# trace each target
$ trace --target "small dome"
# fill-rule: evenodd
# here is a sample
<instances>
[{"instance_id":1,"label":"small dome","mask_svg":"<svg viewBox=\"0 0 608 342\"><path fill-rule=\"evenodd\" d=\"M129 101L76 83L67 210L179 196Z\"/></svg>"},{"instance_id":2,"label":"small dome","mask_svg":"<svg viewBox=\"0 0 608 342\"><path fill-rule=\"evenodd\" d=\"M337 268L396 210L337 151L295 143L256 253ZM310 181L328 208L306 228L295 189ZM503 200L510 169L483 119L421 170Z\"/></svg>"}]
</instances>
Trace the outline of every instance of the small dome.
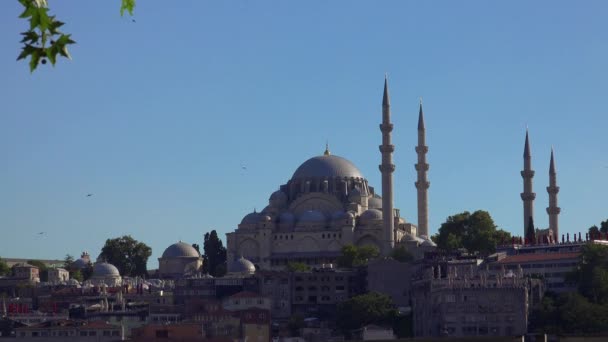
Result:
<instances>
[{"instance_id":1,"label":"small dome","mask_svg":"<svg viewBox=\"0 0 608 342\"><path fill-rule=\"evenodd\" d=\"M420 244L423 246L434 247L438 246L428 237L429 236L423 235L418 236L423 240L425 240Z\"/></svg>"},{"instance_id":2,"label":"small dome","mask_svg":"<svg viewBox=\"0 0 608 342\"><path fill-rule=\"evenodd\" d=\"M333 178L337 177L344 178L364 178L362 174L354 164L347 159L334 155L323 155L315 157L309 159L299 166L292 176L292 180L299 179L322 178Z\"/></svg>"},{"instance_id":3,"label":"small dome","mask_svg":"<svg viewBox=\"0 0 608 342\"><path fill-rule=\"evenodd\" d=\"M405 236L402 237L401 241L404 242L415 242L419 244L422 244L425 240L408 233L406 233Z\"/></svg>"},{"instance_id":4,"label":"small dome","mask_svg":"<svg viewBox=\"0 0 608 342\"><path fill-rule=\"evenodd\" d=\"M382 207L382 199L380 196L376 195L374 195L374 196L368 199L368 208L373 209L381 209Z\"/></svg>"},{"instance_id":5,"label":"small dome","mask_svg":"<svg viewBox=\"0 0 608 342\"><path fill-rule=\"evenodd\" d=\"M164 253L162 254L162 258L168 258L191 257L200 257L199 253L194 247L189 244L180 241L180 242L174 244L165 249Z\"/></svg>"},{"instance_id":6,"label":"small dome","mask_svg":"<svg viewBox=\"0 0 608 342\"><path fill-rule=\"evenodd\" d=\"M118 270L114 265L104 262L99 262L94 265L93 270L93 277L99 278L112 277L120 277L120 274Z\"/></svg>"},{"instance_id":7,"label":"small dome","mask_svg":"<svg viewBox=\"0 0 608 342\"><path fill-rule=\"evenodd\" d=\"M379 209L369 209L367 210L361 214L360 218L360 222L362 225L366 225L371 223L375 223L377 221L381 221L383 218L382 210L381 212Z\"/></svg>"},{"instance_id":8,"label":"small dome","mask_svg":"<svg viewBox=\"0 0 608 342\"><path fill-rule=\"evenodd\" d=\"M86 267L90 262L90 260L82 258L79 258L73 262L71 266L78 269L82 269Z\"/></svg>"},{"instance_id":9,"label":"small dome","mask_svg":"<svg viewBox=\"0 0 608 342\"><path fill-rule=\"evenodd\" d=\"M258 223L260 218L260 214L256 212L253 212L248 214L242 219L241 224L256 224Z\"/></svg>"},{"instance_id":10,"label":"small dome","mask_svg":"<svg viewBox=\"0 0 608 342\"><path fill-rule=\"evenodd\" d=\"M280 191L276 191L270 196L269 200L269 204L277 208L281 208L285 206L287 202L287 195L283 192L279 190Z\"/></svg>"},{"instance_id":11,"label":"small dome","mask_svg":"<svg viewBox=\"0 0 608 342\"><path fill-rule=\"evenodd\" d=\"M326 219L325 215L321 212L317 210L308 210L301 214L298 222L301 223L314 223L319 222L321 223L326 221Z\"/></svg>"},{"instance_id":12,"label":"small dome","mask_svg":"<svg viewBox=\"0 0 608 342\"><path fill-rule=\"evenodd\" d=\"M231 266L229 269L231 273L252 274L256 272L255 266L252 262L248 260L243 257L240 257L240 258L232 262Z\"/></svg>"},{"instance_id":13,"label":"small dome","mask_svg":"<svg viewBox=\"0 0 608 342\"><path fill-rule=\"evenodd\" d=\"M272 220L271 216L267 215L261 215L259 221L262 222L272 222Z\"/></svg>"}]
</instances>

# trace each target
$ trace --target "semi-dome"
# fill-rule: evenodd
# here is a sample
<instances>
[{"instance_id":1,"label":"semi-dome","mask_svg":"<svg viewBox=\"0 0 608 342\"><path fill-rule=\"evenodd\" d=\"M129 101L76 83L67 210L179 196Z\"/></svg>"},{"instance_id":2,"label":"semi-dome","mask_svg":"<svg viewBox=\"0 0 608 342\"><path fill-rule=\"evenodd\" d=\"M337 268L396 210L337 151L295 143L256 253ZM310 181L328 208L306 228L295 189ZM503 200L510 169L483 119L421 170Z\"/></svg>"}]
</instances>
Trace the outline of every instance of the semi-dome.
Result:
<instances>
[{"instance_id":1,"label":"semi-dome","mask_svg":"<svg viewBox=\"0 0 608 342\"><path fill-rule=\"evenodd\" d=\"M276 191L271 195L269 199L269 203L270 205L275 207L280 208L286 205L288 198L286 194L282 191L278 190L279 191Z\"/></svg>"},{"instance_id":2,"label":"semi-dome","mask_svg":"<svg viewBox=\"0 0 608 342\"><path fill-rule=\"evenodd\" d=\"M355 178L364 178L362 174L359 170L353 163L346 159L335 155L323 155L321 156L317 156L309 159L299 166L292 176L292 180L298 179L321 178L333 178L338 177L343 178L347 177L348 178L354 177Z\"/></svg>"},{"instance_id":3,"label":"semi-dome","mask_svg":"<svg viewBox=\"0 0 608 342\"><path fill-rule=\"evenodd\" d=\"M174 244L170 246L166 249L162 255L162 258L169 258L190 257L196 257L196 258L200 256L198 251L194 247L189 244L180 241L180 242Z\"/></svg>"},{"instance_id":4,"label":"semi-dome","mask_svg":"<svg viewBox=\"0 0 608 342\"><path fill-rule=\"evenodd\" d=\"M360 223L363 225L371 223L375 221L381 221L383 218L383 212L377 209L369 209L367 210L361 214L360 219Z\"/></svg>"},{"instance_id":5,"label":"semi-dome","mask_svg":"<svg viewBox=\"0 0 608 342\"><path fill-rule=\"evenodd\" d=\"M321 223L326 221L326 219L325 215L321 212L317 210L307 210L300 215L298 222L301 223Z\"/></svg>"},{"instance_id":6,"label":"semi-dome","mask_svg":"<svg viewBox=\"0 0 608 342\"><path fill-rule=\"evenodd\" d=\"M259 222L260 218L260 214L254 211L254 212L248 214L242 219L241 224L255 224Z\"/></svg>"},{"instance_id":7,"label":"semi-dome","mask_svg":"<svg viewBox=\"0 0 608 342\"><path fill-rule=\"evenodd\" d=\"M112 277L120 277L120 274L118 269L113 265L106 262L99 262L94 264L93 271L93 277L99 278Z\"/></svg>"},{"instance_id":8,"label":"semi-dome","mask_svg":"<svg viewBox=\"0 0 608 342\"><path fill-rule=\"evenodd\" d=\"M250 261L241 256L241 257L233 261L230 265L229 271L232 273L251 274L255 273L256 269L254 264Z\"/></svg>"}]
</instances>

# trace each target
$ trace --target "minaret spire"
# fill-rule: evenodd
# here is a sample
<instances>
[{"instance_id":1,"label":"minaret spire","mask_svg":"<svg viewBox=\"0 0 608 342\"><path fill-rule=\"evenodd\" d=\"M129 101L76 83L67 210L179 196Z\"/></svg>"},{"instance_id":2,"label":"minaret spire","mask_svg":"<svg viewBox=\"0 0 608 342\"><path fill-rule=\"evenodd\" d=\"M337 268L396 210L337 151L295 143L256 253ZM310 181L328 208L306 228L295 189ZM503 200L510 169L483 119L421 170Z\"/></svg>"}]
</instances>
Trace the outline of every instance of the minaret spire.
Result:
<instances>
[{"instance_id":1,"label":"minaret spire","mask_svg":"<svg viewBox=\"0 0 608 342\"><path fill-rule=\"evenodd\" d=\"M554 152L552 146L551 151L549 174L549 186L547 187L547 191L549 195L549 205L546 210L549 216L549 228L553 233L554 239L558 240L559 232L558 216L562 210L558 205L558 194L560 189L557 185L557 180L555 164L554 159Z\"/></svg>"},{"instance_id":2,"label":"minaret spire","mask_svg":"<svg viewBox=\"0 0 608 342\"><path fill-rule=\"evenodd\" d=\"M533 178L535 173L532 168L529 138L528 130L526 130L526 134L524 150L524 169L520 172L523 179L523 191L521 194L521 198L523 202L523 221L524 237L526 233L526 228L530 219L530 218L534 219L534 200L536 195L533 191Z\"/></svg>"},{"instance_id":3,"label":"minaret spire","mask_svg":"<svg viewBox=\"0 0 608 342\"><path fill-rule=\"evenodd\" d=\"M392 154L394 151L394 145L391 144L391 133L393 129L393 125L390 120L390 101L389 97L387 76L385 75L384 89L382 105L382 124L380 124L380 129L382 133L382 145L379 146L382 158L382 162L379 166L382 176L382 200L383 222L383 233L384 241L382 244L382 251L383 255L388 255L394 246L394 226L393 193L393 185L392 174L395 170L395 166L392 161Z\"/></svg>"},{"instance_id":4,"label":"minaret spire","mask_svg":"<svg viewBox=\"0 0 608 342\"><path fill-rule=\"evenodd\" d=\"M417 191L418 221L418 235L424 235L429 237L428 224L428 190L430 183L427 177L427 173L429 169L429 165L426 160L426 155L428 151L428 146L426 146L426 135L423 110L422 105L422 99L421 97L419 107L418 130L418 144L415 149L418 156L418 162L414 165L417 172L417 180L415 184Z\"/></svg>"}]
</instances>

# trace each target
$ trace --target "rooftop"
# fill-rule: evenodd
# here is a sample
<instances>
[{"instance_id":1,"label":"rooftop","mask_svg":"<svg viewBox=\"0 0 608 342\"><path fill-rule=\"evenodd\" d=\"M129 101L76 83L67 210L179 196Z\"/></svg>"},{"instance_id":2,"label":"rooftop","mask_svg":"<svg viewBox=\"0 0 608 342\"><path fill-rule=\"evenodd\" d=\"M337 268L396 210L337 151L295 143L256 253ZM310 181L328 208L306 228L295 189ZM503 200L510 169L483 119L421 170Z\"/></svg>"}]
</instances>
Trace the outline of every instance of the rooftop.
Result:
<instances>
[{"instance_id":1,"label":"rooftop","mask_svg":"<svg viewBox=\"0 0 608 342\"><path fill-rule=\"evenodd\" d=\"M499 264L514 264L536 262L548 261L561 260L574 259L578 260L580 253L578 252L572 252L568 253L543 253L541 254L531 253L512 255L506 257L498 261Z\"/></svg>"}]
</instances>

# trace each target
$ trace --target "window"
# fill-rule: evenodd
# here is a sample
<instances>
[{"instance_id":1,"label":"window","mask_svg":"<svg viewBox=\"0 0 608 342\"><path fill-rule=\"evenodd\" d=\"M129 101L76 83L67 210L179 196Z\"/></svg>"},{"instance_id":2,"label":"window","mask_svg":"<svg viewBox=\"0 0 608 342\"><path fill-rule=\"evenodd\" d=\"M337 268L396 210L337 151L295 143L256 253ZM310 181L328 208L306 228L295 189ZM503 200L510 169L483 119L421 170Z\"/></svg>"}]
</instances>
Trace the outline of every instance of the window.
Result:
<instances>
[{"instance_id":1,"label":"window","mask_svg":"<svg viewBox=\"0 0 608 342\"><path fill-rule=\"evenodd\" d=\"M96 336L97 334L97 332L95 331L89 331L89 334L87 335L92 336Z\"/></svg>"},{"instance_id":2,"label":"window","mask_svg":"<svg viewBox=\"0 0 608 342\"><path fill-rule=\"evenodd\" d=\"M32 337L38 337L39 336L39 332L34 331L33 333L32 331Z\"/></svg>"},{"instance_id":3,"label":"window","mask_svg":"<svg viewBox=\"0 0 608 342\"><path fill-rule=\"evenodd\" d=\"M87 332L85 331L80 331L80 336L87 336Z\"/></svg>"},{"instance_id":4,"label":"window","mask_svg":"<svg viewBox=\"0 0 608 342\"><path fill-rule=\"evenodd\" d=\"M111 332L109 331L103 331L103 335L104 337L111 336Z\"/></svg>"}]
</instances>

